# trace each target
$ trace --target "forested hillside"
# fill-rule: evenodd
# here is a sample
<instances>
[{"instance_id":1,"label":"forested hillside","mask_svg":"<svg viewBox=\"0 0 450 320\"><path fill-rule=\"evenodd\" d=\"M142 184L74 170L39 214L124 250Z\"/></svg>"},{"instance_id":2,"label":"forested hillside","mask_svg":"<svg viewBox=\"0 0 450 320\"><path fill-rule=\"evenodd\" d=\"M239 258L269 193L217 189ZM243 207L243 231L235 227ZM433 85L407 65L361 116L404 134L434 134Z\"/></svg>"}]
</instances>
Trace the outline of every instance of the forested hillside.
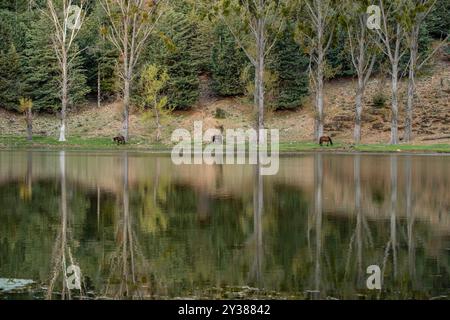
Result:
<instances>
[{"instance_id":1,"label":"forested hillside","mask_svg":"<svg viewBox=\"0 0 450 320\"><path fill-rule=\"evenodd\" d=\"M94 137L108 137L122 131L127 139L139 138L169 142L172 128L191 126L194 120L204 120L207 126L280 128L283 141L311 140L326 134L348 141L387 142L395 144L419 139L445 139L449 136L450 48L448 37L450 29L450 0L341 1L321 0L240 1L234 0L102 0L98 1L40 0L0 0L0 135L24 135L26 128L21 115L30 108L29 122L34 121L34 135L54 136L63 141L71 135ZM373 4L383 7L380 28L372 30L366 26L368 7ZM75 18L75 29L65 24ZM81 14L71 9L74 4L81 9ZM155 135L160 128L164 133Z\"/></svg>"}]
</instances>

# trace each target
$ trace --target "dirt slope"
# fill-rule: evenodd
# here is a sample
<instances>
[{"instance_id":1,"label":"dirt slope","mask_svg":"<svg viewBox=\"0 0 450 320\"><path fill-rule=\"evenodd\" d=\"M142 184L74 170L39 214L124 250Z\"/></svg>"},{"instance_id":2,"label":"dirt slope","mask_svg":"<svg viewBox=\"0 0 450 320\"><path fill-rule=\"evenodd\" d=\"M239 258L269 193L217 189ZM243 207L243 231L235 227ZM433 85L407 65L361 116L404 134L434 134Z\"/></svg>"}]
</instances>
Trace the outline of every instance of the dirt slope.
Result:
<instances>
[{"instance_id":1,"label":"dirt slope","mask_svg":"<svg viewBox=\"0 0 450 320\"><path fill-rule=\"evenodd\" d=\"M417 82L417 102L414 115L414 128L415 144L450 143L450 62L440 59L428 73L420 77ZM220 99L212 97L206 79L202 78L202 94L199 103L189 111L174 113L169 119L165 119L164 142L169 142L171 133L175 128L185 128L192 131L194 121L202 120L206 129L222 125L226 128L250 128L253 123L253 108L247 99L241 97ZM341 79L327 83L325 88L326 104L326 133L334 137L336 141L351 142L353 133L353 108L355 79ZM364 143L385 143L389 141L390 130L389 89L389 79L372 78L368 85L364 108L362 136ZM100 110L94 105L88 105L75 112L71 112L68 119L69 135L88 137L110 137L121 131L121 109L120 102L105 105ZM304 107L298 111L268 112L266 119L267 127L280 129L281 141L304 141L311 140L314 126L313 111L313 98L307 100ZM24 116L0 110L0 135L25 135ZM133 111L131 118L131 135L152 143L154 136L153 131L155 127L152 121L144 122L139 111ZM40 115L34 119L34 132L38 135L57 136L59 121L56 115ZM402 132L405 115L404 110L406 99L405 93L407 85L404 81L402 87L400 117L400 137ZM373 96L382 90L388 99L384 108L372 106ZM217 108L225 110L226 119L215 119L215 112Z\"/></svg>"}]
</instances>

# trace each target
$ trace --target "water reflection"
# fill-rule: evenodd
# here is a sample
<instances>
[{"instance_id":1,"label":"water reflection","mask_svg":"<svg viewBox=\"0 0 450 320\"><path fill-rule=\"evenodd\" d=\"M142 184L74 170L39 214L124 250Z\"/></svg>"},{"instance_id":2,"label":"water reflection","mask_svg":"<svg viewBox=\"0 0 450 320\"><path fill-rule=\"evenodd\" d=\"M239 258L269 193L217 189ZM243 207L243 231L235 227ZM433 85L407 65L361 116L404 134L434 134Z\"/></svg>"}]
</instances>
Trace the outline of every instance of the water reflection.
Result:
<instances>
[{"instance_id":1,"label":"water reflection","mask_svg":"<svg viewBox=\"0 0 450 320\"><path fill-rule=\"evenodd\" d=\"M447 296L450 288L450 203L448 192L450 185L449 156L347 155L311 154L282 158L278 176L261 176L259 167L249 165L173 166L168 156L136 153L16 152L1 151L0 157L0 278L33 279L39 283L35 298L60 299L92 298L139 299L189 297L228 298L254 297L259 298L341 299L428 298ZM368 291L366 268L376 264L382 269L382 291ZM80 266L82 274L81 290L68 289L68 267L72 265Z\"/></svg>"}]
</instances>

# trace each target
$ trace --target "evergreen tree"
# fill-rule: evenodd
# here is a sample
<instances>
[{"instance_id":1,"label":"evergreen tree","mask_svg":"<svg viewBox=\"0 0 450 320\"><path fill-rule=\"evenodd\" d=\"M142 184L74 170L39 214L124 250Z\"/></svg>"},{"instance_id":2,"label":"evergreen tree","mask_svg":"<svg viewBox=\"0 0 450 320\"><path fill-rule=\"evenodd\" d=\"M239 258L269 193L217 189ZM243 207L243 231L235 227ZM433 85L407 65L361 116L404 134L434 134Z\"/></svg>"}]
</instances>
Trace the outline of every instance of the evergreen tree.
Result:
<instances>
[{"instance_id":1,"label":"evergreen tree","mask_svg":"<svg viewBox=\"0 0 450 320\"><path fill-rule=\"evenodd\" d=\"M348 35L342 26L338 26L334 40L334 41L328 52L327 57L327 64L332 68L328 70L327 78L331 78L352 76L356 75L351 59L351 55L346 48Z\"/></svg>"},{"instance_id":2,"label":"evergreen tree","mask_svg":"<svg viewBox=\"0 0 450 320\"><path fill-rule=\"evenodd\" d=\"M169 80L164 90L165 94L168 98L168 107L176 109L188 109L198 100L199 94L199 65L194 58L193 51L191 44L196 41L197 34L194 24L187 19L186 15L180 12L170 11L161 22L159 37L153 37L147 51L147 62L157 65L167 70L169 76Z\"/></svg>"},{"instance_id":3,"label":"evergreen tree","mask_svg":"<svg viewBox=\"0 0 450 320\"><path fill-rule=\"evenodd\" d=\"M61 104L60 97L61 93L59 81L60 76L60 72L50 37L48 31L47 20L43 19L37 19L32 25L26 36L26 47L24 51L24 94L33 100L34 110L41 111L55 112L59 109ZM79 56L72 60L71 69L69 73L71 77L69 81L69 96L70 98L69 105L73 105L84 102L86 94L90 91L86 83L86 77L82 68L83 59ZM77 48L74 48L73 52L77 52Z\"/></svg>"},{"instance_id":4,"label":"evergreen tree","mask_svg":"<svg viewBox=\"0 0 450 320\"><path fill-rule=\"evenodd\" d=\"M17 52L21 52L25 46L25 36L27 28L25 23L28 19L29 14L27 13L19 14L4 10L0 10L0 51L4 51L7 52L10 48L12 44L16 47Z\"/></svg>"},{"instance_id":5,"label":"evergreen tree","mask_svg":"<svg viewBox=\"0 0 450 320\"><path fill-rule=\"evenodd\" d=\"M434 8L428 17L426 21L428 31L430 35L434 38L439 39L443 38L450 33L450 18L449 20L450 12L450 0L437 0L436 4L435 4Z\"/></svg>"},{"instance_id":6,"label":"evergreen tree","mask_svg":"<svg viewBox=\"0 0 450 320\"><path fill-rule=\"evenodd\" d=\"M0 107L4 107L8 110L18 110L19 100L22 90L20 78L21 73L20 58L16 50L14 45L11 45L9 51L5 53L0 51Z\"/></svg>"},{"instance_id":7,"label":"evergreen tree","mask_svg":"<svg viewBox=\"0 0 450 320\"><path fill-rule=\"evenodd\" d=\"M301 53L301 49L298 44L294 41L294 33L292 28L288 28L274 46L272 54L272 62L270 66L278 75L277 86L277 93L275 97L275 105L276 109L294 109L300 107L304 97L308 95L309 91L309 85L308 70L309 60L307 56Z\"/></svg>"},{"instance_id":8,"label":"evergreen tree","mask_svg":"<svg viewBox=\"0 0 450 320\"><path fill-rule=\"evenodd\" d=\"M37 19L26 35L26 47L24 51L24 87L25 95L33 100L35 111L55 111L58 107L60 103L59 99L58 78L59 71L55 55L51 45L51 41L48 35L48 30L47 21L42 19Z\"/></svg>"},{"instance_id":9,"label":"evergreen tree","mask_svg":"<svg viewBox=\"0 0 450 320\"><path fill-rule=\"evenodd\" d=\"M247 63L247 59L244 52L238 46L234 38L227 27L221 24L215 29L215 42L212 50L211 59L211 69L213 90L218 94L222 96L232 96L244 94L245 87L241 80L241 73Z\"/></svg>"},{"instance_id":10,"label":"evergreen tree","mask_svg":"<svg viewBox=\"0 0 450 320\"><path fill-rule=\"evenodd\" d=\"M80 47L89 48L81 53L83 60L83 67L86 71L87 83L92 94L98 94L98 90L100 89L101 100L110 98L116 96L120 88L119 79L117 70L118 54L117 49L107 40L105 35L106 31L103 24L106 19L105 12L98 2L93 7L92 11L86 21L84 27L79 36L78 42ZM100 88L98 86L100 79Z\"/></svg>"}]
</instances>

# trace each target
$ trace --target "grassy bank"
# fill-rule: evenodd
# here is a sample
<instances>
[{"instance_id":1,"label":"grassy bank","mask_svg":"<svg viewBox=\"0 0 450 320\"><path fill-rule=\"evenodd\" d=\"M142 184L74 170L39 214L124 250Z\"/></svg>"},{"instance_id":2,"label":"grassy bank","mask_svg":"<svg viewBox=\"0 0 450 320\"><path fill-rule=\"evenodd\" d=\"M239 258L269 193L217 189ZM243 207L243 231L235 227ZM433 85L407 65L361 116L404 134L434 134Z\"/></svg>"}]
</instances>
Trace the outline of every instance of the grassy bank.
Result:
<instances>
[{"instance_id":1,"label":"grassy bank","mask_svg":"<svg viewBox=\"0 0 450 320\"><path fill-rule=\"evenodd\" d=\"M67 142L61 143L53 137L47 137L37 136L30 142L23 137L11 136L0 136L0 149L48 149L53 150L57 149L82 150L139 150L170 151L172 146L160 144L153 144L149 143L143 139L131 139L130 143L120 146L116 144L109 138L105 138L101 137L93 138L69 137ZM386 144L364 144L356 146L350 144L336 143L332 146L323 146L310 142L283 142L279 144L280 152L284 153L295 152L321 151L336 152L400 152L423 153L450 153L450 144L411 145L411 144L390 145Z\"/></svg>"}]
</instances>

